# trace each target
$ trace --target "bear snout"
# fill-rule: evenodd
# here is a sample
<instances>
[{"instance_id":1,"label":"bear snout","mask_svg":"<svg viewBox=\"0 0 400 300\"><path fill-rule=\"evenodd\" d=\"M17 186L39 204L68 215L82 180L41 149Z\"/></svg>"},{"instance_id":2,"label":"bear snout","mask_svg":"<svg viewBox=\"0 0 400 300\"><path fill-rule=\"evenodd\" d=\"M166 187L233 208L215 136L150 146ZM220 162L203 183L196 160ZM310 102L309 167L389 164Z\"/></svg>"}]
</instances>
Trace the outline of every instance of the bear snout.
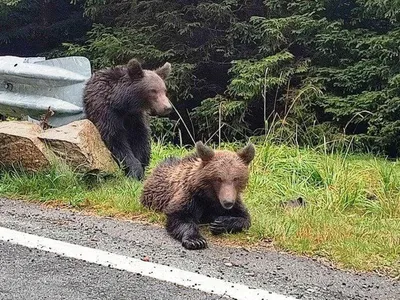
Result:
<instances>
[{"instance_id":1,"label":"bear snout","mask_svg":"<svg viewBox=\"0 0 400 300\"><path fill-rule=\"evenodd\" d=\"M218 189L218 193L217 193L220 203L224 209L230 209L234 206L237 196L237 192L235 187L233 183L222 182L217 189Z\"/></svg>"},{"instance_id":2,"label":"bear snout","mask_svg":"<svg viewBox=\"0 0 400 300\"><path fill-rule=\"evenodd\" d=\"M232 208L234 206L235 202L236 201L232 200L224 199L226 200L221 200L220 202L223 207L223 208L228 210Z\"/></svg>"},{"instance_id":3,"label":"bear snout","mask_svg":"<svg viewBox=\"0 0 400 300\"><path fill-rule=\"evenodd\" d=\"M172 106L165 106L163 111L163 113L164 111L163 116L169 115L172 111Z\"/></svg>"},{"instance_id":4,"label":"bear snout","mask_svg":"<svg viewBox=\"0 0 400 300\"><path fill-rule=\"evenodd\" d=\"M153 116L165 116L169 115L172 111L172 106L163 106L162 108L160 107L151 109L150 111L150 115Z\"/></svg>"},{"instance_id":5,"label":"bear snout","mask_svg":"<svg viewBox=\"0 0 400 300\"><path fill-rule=\"evenodd\" d=\"M164 96L159 96L155 102L153 109L155 111L156 115L162 116L166 116L170 114L172 111L172 105L170 101L166 95L162 95Z\"/></svg>"}]
</instances>

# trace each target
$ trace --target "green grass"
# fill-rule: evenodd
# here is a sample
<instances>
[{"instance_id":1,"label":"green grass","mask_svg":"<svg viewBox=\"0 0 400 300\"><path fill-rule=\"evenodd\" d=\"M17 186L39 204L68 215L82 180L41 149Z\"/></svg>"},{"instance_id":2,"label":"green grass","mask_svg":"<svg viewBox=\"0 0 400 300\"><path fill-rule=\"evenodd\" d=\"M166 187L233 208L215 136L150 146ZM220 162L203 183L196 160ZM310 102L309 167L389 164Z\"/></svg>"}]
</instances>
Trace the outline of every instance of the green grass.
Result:
<instances>
[{"instance_id":1,"label":"green grass","mask_svg":"<svg viewBox=\"0 0 400 300\"><path fill-rule=\"evenodd\" d=\"M236 235L229 235L214 239L223 243L233 243L249 245L271 241L275 247L299 254L327 259L339 267L363 271L378 271L395 277L400 276L400 163L367 156L327 153L322 151L266 144L258 144L256 158L252 164L250 181L244 197L252 216L253 224L248 232ZM161 223L165 220L162 215L152 212L141 207L139 200L142 185L119 174L116 178L106 180L102 179L88 180L62 166L58 166L45 173L29 174L17 172L5 172L0 175L0 195L12 198L46 201L65 204L78 208L91 210L103 215L121 216ZM151 165L148 172L162 159L172 154L183 155L188 151L179 148L154 144ZM279 205L281 201L298 197L302 196L307 202L306 208L284 208ZM232 149L233 145L223 145Z\"/></svg>"}]
</instances>

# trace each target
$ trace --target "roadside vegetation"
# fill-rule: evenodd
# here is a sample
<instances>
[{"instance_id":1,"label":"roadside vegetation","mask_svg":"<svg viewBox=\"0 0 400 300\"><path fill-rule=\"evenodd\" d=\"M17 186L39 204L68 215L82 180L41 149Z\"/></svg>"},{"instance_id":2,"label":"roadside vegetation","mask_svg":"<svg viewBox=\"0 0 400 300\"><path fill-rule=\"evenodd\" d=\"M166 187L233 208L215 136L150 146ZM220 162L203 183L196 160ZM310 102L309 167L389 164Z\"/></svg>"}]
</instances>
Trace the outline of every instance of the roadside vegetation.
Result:
<instances>
[{"instance_id":1,"label":"roadside vegetation","mask_svg":"<svg viewBox=\"0 0 400 300\"><path fill-rule=\"evenodd\" d=\"M250 181L244 197L252 215L253 225L247 233L213 238L213 242L233 244L249 247L259 245L269 245L283 250L327 260L339 267L362 271L375 271L396 277L400 275L400 163L396 161L389 161L368 155L359 155L349 154L346 150L330 151L325 147L310 149L274 145L266 142L258 142L256 158L252 164ZM77 174L62 165L57 165L50 171L32 174L15 171L4 171L0 177L0 195L5 197L39 201L93 212L103 215L147 221L162 225L164 220L163 216L142 207L139 201L142 184L126 178L121 173L112 178L89 177ZM182 148L153 143L152 162L148 172L161 160L170 155L183 155L191 151ZM293 207L281 205L283 202L301 197L306 201L306 206ZM237 149L235 144L224 144L220 148Z\"/></svg>"}]
</instances>

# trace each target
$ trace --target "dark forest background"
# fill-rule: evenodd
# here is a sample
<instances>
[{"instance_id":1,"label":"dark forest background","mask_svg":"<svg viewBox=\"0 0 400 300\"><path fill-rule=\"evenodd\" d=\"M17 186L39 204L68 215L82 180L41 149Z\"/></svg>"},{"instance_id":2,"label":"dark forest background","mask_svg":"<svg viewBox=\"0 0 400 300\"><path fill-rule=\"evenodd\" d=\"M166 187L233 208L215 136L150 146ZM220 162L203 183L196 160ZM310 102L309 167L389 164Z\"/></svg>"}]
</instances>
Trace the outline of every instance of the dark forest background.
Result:
<instances>
[{"instance_id":1,"label":"dark forest background","mask_svg":"<svg viewBox=\"0 0 400 300\"><path fill-rule=\"evenodd\" d=\"M157 67L167 61L173 63L173 73L169 83L170 97L178 111L166 119L154 119L152 125L155 136L164 141L190 144L192 139L227 141L244 140L251 136L267 136L275 142L293 143L312 146L346 143L355 151L370 151L396 157L400 156L400 2L381 0L244 0L193 1L185 0L121 0L75 0L0 0L0 55L61 57L67 55L83 55L91 60L93 70L127 62L132 57L139 58L147 68Z\"/></svg>"}]
</instances>

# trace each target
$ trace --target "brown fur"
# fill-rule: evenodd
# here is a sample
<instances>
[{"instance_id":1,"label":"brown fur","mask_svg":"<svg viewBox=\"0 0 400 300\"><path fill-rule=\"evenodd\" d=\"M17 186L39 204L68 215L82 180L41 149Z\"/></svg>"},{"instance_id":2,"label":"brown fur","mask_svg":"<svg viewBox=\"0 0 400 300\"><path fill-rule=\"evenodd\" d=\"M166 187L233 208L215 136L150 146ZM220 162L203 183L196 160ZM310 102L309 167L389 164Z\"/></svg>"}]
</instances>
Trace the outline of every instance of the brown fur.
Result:
<instances>
[{"instance_id":1,"label":"brown fur","mask_svg":"<svg viewBox=\"0 0 400 300\"><path fill-rule=\"evenodd\" d=\"M94 73L87 83L84 92L84 107L87 118L92 121L99 131L103 140L113 155L122 165L126 171L127 175L139 179L143 177L145 167L149 164L150 156L150 135L148 115L167 115L173 109L166 94L166 86L164 81L171 71L171 65L167 63L155 70L148 70L142 69L141 64L135 59L131 59L126 66L119 66L100 70Z\"/></svg>"},{"instance_id":2,"label":"brown fur","mask_svg":"<svg viewBox=\"0 0 400 300\"><path fill-rule=\"evenodd\" d=\"M218 181L218 177L225 181L233 181L233 178L239 178L234 182L232 186L238 194L245 188L248 180L248 168L241 160L236 153L228 151L215 151L215 156L207 163L203 162L199 156L190 156L183 159L178 164L162 163L154 170L152 175L145 181L142 202L144 205L165 213L171 213L179 210L187 203L191 200L191 196L202 191L211 197L217 196L222 182Z\"/></svg>"},{"instance_id":3,"label":"brown fur","mask_svg":"<svg viewBox=\"0 0 400 300\"><path fill-rule=\"evenodd\" d=\"M212 222L222 216L234 218L243 218L242 228L230 228L235 232L246 229L250 226L250 218L241 199L240 195L247 185L249 174L248 165L254 157L254 148L251 144L237 152L227 151L215 151L197 142L196 147L197 153L180 159L176 158L169 158L156 167L149 178L145 181L141 201L143 205L165 213L170 218L178 218L183 215L185 219L190 219L196 224L203 222ZM185 232L173 232L175 228L171 228L170 234L184 242Z\"/></svg>"}]
</instances>

